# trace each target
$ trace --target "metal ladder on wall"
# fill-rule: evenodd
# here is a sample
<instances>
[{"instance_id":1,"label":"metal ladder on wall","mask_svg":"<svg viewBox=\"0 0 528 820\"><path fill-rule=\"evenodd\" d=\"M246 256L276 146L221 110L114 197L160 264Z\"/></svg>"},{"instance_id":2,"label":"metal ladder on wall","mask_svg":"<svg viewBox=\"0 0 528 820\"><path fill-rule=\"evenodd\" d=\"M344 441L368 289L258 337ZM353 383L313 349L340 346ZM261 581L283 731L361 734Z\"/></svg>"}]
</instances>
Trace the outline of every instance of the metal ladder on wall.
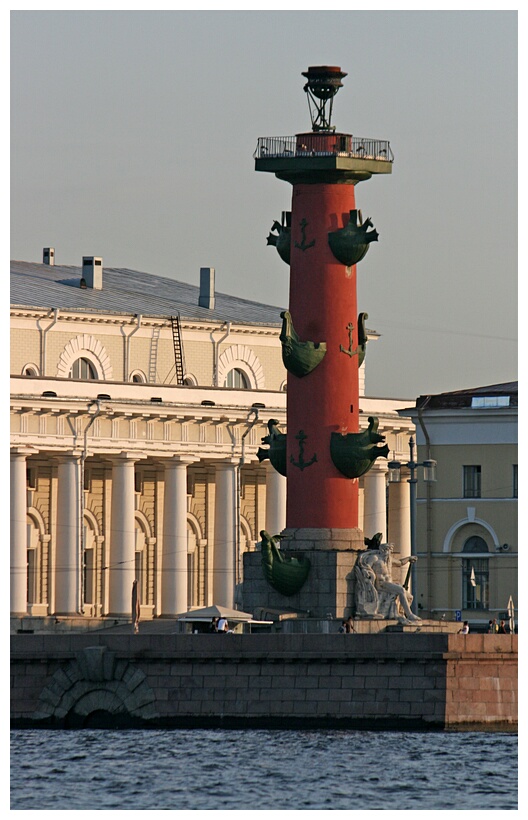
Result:
<instances>
[{"instance_id":1,"label":"metal ladder on wall","mask_svg":"<svg viewBox=\"0 0 528 820\"><path fill-rule=\"evenodd\" d=\"M158 349L158 342L160 334L160 328L156 325L153 329L151 340L149 362L149 372L148 379L149 383L154 384L156 380L157 353Z\"/></svg>"},{"instance_id":2,"label":"metal ladder on wall","mask_svg":"<svg viewBox=\"0 0 528 820\"><path fill-rule=\"evenodd\" d=\"M185 369L184 355L180 318L179 314L175 316L171 316L171 321L172 331L175 362L176 381L178 385L183 385L183 381Z\"/></svg>"}]
</instances>

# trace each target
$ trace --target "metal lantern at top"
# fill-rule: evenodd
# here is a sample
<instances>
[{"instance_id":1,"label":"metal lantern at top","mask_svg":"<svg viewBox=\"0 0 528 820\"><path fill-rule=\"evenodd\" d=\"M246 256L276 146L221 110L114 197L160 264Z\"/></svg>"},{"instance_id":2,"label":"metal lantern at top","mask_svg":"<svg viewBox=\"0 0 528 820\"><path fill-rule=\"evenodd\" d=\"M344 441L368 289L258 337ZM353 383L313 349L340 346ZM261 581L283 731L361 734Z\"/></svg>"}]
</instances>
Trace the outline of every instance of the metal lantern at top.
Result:
<instances>
[{"instance_id":1,"label":"metal lantern at top","mask_svg":"<svg viewBox=\"0 0 528 820\"><path fill-rule=\"evenodd\" d=\"M340 67L334 66L311 66L306 72L302 72L302 76L308 78L303 90L307 93L313 131L334 131L336 126L331 126L331 119L333 99L338 90L343 86L341 81L347 74L341 71Z\"/></svg>"}]
</instances>

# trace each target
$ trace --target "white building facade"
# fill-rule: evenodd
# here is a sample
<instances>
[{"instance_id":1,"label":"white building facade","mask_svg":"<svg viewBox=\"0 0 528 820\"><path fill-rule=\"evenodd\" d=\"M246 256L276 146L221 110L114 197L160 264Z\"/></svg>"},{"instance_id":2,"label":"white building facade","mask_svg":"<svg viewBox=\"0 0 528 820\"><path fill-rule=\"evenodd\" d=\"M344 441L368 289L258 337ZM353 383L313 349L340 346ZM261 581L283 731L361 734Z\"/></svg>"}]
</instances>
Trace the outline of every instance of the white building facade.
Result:
<instances>
[{"instance_id":1,"label":"white building facade","mask_svg":"<svg viewBox=\"0 0 528 820\"><path fill-rule=\"evenodd\" d=\"M270 418L277 419L286 433L286 376L279 338L281 309L215 293L213 269L202 269L201 288L126 269L104 269L100 257L87 257L79 267L17 262L11 264L11 612L18 617L130 618L131 582L138 581L142 618L173 617L195 606L236 606L244 550L255 550L261 528L276 533L285 527L286 481L266 460L260 463L256 455ZM381 531L403 555L410 551L406 486L387 489L387 462L382 458L361 481L361 521L366 537ZM361 427L366 429L368 415L377 415L392 454L403 459L414 424L397 413L409 402L361 396Z\"/></svg>"}]
</instances>

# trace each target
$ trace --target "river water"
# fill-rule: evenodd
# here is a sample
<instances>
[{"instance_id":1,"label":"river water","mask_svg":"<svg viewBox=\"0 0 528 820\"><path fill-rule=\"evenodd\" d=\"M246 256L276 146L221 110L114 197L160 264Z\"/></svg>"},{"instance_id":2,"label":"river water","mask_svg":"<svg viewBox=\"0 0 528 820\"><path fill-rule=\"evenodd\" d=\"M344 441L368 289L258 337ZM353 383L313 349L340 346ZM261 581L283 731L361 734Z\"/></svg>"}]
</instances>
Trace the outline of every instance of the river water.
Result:
<instances>
[{"instance_id":1,"label":"river water","mask_svg":"<svg viewBox=\"0 0 528 820\"><path fill-rule=\"evenodd\" d=\"M354 810L517 810L517 734L503 733L400 732L257 730L83 730L15 730L11 732L11 810Z\"/></svg>"}]
</instances>

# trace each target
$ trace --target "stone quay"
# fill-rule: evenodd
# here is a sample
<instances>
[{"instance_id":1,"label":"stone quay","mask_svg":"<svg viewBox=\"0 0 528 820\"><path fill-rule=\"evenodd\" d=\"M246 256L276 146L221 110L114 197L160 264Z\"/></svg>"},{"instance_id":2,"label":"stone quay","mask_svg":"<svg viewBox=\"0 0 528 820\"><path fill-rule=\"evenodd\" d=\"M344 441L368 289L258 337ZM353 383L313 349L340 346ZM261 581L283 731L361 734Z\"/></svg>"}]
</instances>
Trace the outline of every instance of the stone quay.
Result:
<instances>
[{"instance_id":1,"label":"stone quay","mask_svg":"<svg viewBox=\"0 0 528 820\"><path fill-rule=\"evenodd\" d=\"M166 728L201 727L248 728L340 728L353 729L517 731L517 635L381 632L374 634L113 634L108 630L81 634L15 634L11 636L11 727L16 728Z\"/></svg>"}]
</instances>

